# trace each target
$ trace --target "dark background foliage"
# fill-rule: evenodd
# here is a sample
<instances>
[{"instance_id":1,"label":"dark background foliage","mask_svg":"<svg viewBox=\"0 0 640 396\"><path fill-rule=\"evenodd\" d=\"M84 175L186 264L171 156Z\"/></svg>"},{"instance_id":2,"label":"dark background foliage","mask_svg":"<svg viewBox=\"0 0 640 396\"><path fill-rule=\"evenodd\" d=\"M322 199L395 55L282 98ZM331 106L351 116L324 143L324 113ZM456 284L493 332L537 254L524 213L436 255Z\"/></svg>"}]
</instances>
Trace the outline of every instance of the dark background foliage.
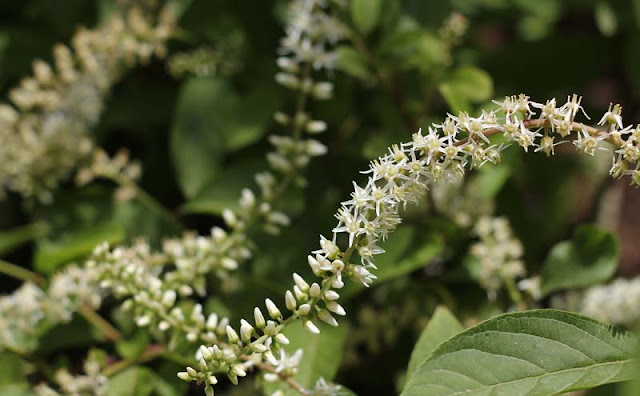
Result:
<instances>
[{"instance_id":1,"label":"dark background foliage","mask_svg":"<svg viewBox=\"0 0 640 396\"><path fill-rule=\"evenodd\" d=\"M345 57L331 77L336 84L334 100L312 106L314 117L328 122L328 132L320 138L329 146L329 154L314 161L308 172L309 187L292 191L279 203L295 220L279 237L257 236L257 255L248 268L242 268L244 282L234 294L217 296L213 288L205 306L228 313L236 321L250 313L253 306L267 296L279 295L290 282L291 271L306 272L305 255L316 247L319 234L327 234L334 224L333 212L351 191L351 180L365 180L358 172L394 142L409 140L418 127L441 121L446 113L461 109L477 112L493 99L523 92L540 102L555 96L561 102L573 92L583 95L586 111L598 118L611 102L622 103L627 124L640 119L640 2L633 0L598 1L584 0L450 0L446 1L384 0L382 21L362 41L369 53ZM170 42L170 54L206 47L223 52L223 61L235 64L208 77L171 76L166 62L157 60L130 72L114 87L94 137L110 154L125 146L143 165L142 187L178 215L186 229L205 233L220 222L221 208L234 205L241 187L254 186L253 174L265 168L266 135L279 131L271 116L275 110L291 108L293 98L273 80L278 42L283 33L284 1L193 0L180 22L181 36ZM623 181L617 183L605 177L608 164L598 159L578 158L566 144L553 159L508 149L500 166L506 176L490 173L497 214L507 215L518 237L524 242L528 269L535 274L555 242L570 239L580 222L602 223L618 235L622 249L619 274L635 275L640 255L637 244L640 212L633 210L640 195ZM110 196L115 186L106 181L79 188L69 179L56 194L52 206L28 205L13 194L0 203L0 226L6 230L32 223L48 225L33 241L1 254L4 258L47 275L73 260L82 260L95 244L106 239L118 244L143 236L158 246L161 238L184 231L164 222L158 214L134 201L115 203ZM405 260L408 270L400 276L380 277L383 285L366 291L356 290L347 305L353 332L369 332L357 319L365 306L389 313L415 303L415 317L428 317L437 304L444 303L477 320L496 312L460 266L470 237L444 216L437 213L425 203L422 208L409 210L402 237L387 244L389 266ZM53 43L68 42L77 27L97 24L109 0L0 0L0 92L5 98L9 89L30 73L33 58L50 60ZM378 349L356 344L359 359L344 366L335 379L359 394L393 394L407 361L420 324L409 320L387 344L382 333L371 330L380 340ZM78 321L50 333L42 350L44 360L54 365L81 357L92 339L85 323ZM456 45L446 44L437 33L453 11L466 16L470 28ZM173 375L177 365L161 362L150 364L156 371ZM0 291L10 293L19 283L3 276ZM401 24L410 25L409 34L396 33ZM424 247L433 249L433 254L416 255ZM621 208L613 213L600 210L611 205ZM238 391L246 395L253 389L245 387Z\"/></svg>"}]
</instances>

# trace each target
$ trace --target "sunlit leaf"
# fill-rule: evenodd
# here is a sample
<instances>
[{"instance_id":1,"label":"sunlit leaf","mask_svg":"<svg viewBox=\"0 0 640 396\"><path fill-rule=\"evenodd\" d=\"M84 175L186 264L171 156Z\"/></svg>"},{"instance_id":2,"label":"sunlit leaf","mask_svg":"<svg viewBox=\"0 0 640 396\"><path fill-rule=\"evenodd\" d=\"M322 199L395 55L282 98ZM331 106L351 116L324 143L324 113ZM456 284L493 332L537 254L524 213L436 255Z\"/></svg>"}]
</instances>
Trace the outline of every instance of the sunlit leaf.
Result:
<instances>
[{"instance_id":1,"label":"sunlit leaf","mask_svg":"<svg viewBox=\"0 0 640 396\"><path fill-rule=\"evenodd\" d=\"M497 394L514 395L547 395L594 387L608 383L628 380L636 374L634 358L638 340L630 333L576 314L553 310L533 310L506 314L490 319L462 332L440 345L419 367L407 384L401 396L426 395L438 396L465 395L469 396Z\"/></svg>"}]
</instances>

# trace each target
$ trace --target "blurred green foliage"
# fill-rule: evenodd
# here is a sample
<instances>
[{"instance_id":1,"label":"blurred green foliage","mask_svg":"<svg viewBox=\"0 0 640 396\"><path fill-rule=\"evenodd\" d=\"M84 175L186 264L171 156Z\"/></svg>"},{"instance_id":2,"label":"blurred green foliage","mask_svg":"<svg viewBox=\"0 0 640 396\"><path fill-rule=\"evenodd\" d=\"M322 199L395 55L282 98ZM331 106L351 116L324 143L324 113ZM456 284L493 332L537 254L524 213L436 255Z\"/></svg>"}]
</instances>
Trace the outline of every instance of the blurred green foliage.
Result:
<instances>
[{"instance_id":1,"label":"blurred green foliage","mask_svg":"<svg viewBox=\"0 0 640 396\"><path fill-rule=\"evenodd\" d=\"M352 0L343 17L358 33L353 46L342 42L334 78L334 100L313 106L314 117L329 123L328 131L322 138L329 148L328 155L314 161L308 172L309 187L293 189L276 204L294 217L293 225L279 236L256 236L257 254L250 267L240 268L244 280L235 294L210 297L205 303L228 312L234 322L248 314L258 301L285 290L292 272L308 273L305 256L316 247L319 233L326 235L335 223L333 215L341 200L347 199L352 181L363 182L362 170L391 144L409 140L416 129L442 120L447 112L470 111L475 113L506 94L528 93L535 101L581 93L587 110L605 108L610 101L622 102L626 119L637 120L640 107L640 0L442 0ZM293 99L274 82L276 50L282 31L284 0L250 1L192 0L180 21L181 33L170 44L170 54L201 48L220 48L235 34L234 67L203 76L172 77L165 62L157 61L131 72L114 88L94 137L111 154L124 146L143 164L142 188L179 216L184 228L180 230L137 201L113 202L114 185L102 181L77 189L70 180L56 195L52 206L26 206L14 195L0 202L0 255L46 276L72 261L84 258L99 241L129 242L142 235L157 246L163 238L192 228L204 233L221 222L221 209L235 206L241 188L254 186L254 173L265 168L266 135L279 132L271 117L276 110L291 107ZM506 151L502 164L478 174L476 188L496 201L497 214L507 215L525 248L527 264L533 273L544 266L542 276L557 279L545 292L563 289L576 282L550 267L554 261L565 261L577 254L583 229L578 229L574 242L568 242L579 220L594 219L606 169L563 149L554 159L512 151ZM351 285L344 292L348 312L355 312L372 300L385 298L385 305L404 304L406 297L418 301L423 315L429 316L438 304L475 309L474 321L495 312L463 266L469 234L425 202L420 209L407 210L407 221L384 246L388 253L380 258L377 286L369 290ZM95 25L110 5L110 0L0 0L0 92L4 95L30 72L32 59L50 60L53 43L67 42L78 27ZM395 375L405 369L416 334L404 329L398 345L364 356L357 367L339 369L336 357L343 347L347 326L326 335L335 341L322 356L304 355L308 362L359 394L392 394L396 388ZM182 367L170 359L170 363L150 363L152 369L136 366L115 376L110 389L117 395L121 387L134 394L176 394L184 391L184 384L163 380L158 373ZM58 351L49 350L43 358L54 362L63 351L75 359L93 339L85 323L71 322L61 334L49 333L50 339L65 338ZM607 248L594 276L577 282L579 287L611 277L615 242L604 236ZM454 11L464 16L469 29L457 42L442 35L443 26ZM123 358L133 358L149 340L134 333L131 339L112 348ZM9 381L13 376L0 369L0 394L20 394L26 385ZM29 365L13 355L1 353L0 366L19 370ZM305 341L294 327L289 335L293 343L305 346ZM11 292L17 283L3 280L1 292ZM70 339L70 328L85 335ZM118 318L107 305L103 314ZM117 325L128 334L125 324L116 320ZM300 377L313 371L303 367Z\"/></svg>"}]
</instances>

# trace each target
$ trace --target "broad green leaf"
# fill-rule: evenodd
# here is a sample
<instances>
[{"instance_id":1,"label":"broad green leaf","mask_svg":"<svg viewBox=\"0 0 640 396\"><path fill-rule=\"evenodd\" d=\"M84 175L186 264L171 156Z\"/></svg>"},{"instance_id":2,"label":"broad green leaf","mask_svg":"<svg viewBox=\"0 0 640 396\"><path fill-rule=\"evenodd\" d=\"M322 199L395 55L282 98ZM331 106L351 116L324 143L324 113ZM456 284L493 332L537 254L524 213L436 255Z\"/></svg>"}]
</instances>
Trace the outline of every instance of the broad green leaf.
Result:
<instances>
[{"instance_id":1,"label":"broad green leaf","mask_svg":"<svg viewBox=\"0 0 640 396\"><path fill-rule=\"evenodd\" d=\"M350 46L341 46L336 49L337 60L336 63L336 68L353 77L365 80L371 77L371 74L368 68L366 59L364 58L362 54Z\"/></svg>"},{"instance_id":2,"label":"broad green leaf","mask_svg":"<svg viewBox=\"0 0 640 396\"><path fill-rule=\"evenodd\" d=\"M5 231L0 232L0 256L5 254L20 245L33 239L46 235L49 227L43 222L37 222Z\"/></svg>"},{"instance_id":3,"label":"broad green leaf","mask_svg":"<svg viewBox=\"0 0 640 396\"><path fill-rule=\"evenodd\" d=\"M455 89L456 88L452 86L444 83L438 87L440 93L453 113L457 113L463 111L468 111L471 105L467 99L460 91Z\"/></svg>"},{"instance_id":4,"label":"broad green leaf","mask_svg":"<svg viewBox=\"0 0 640 396\"><path fill-rule=\"evenodd\" d=\"M577 230L572 240L558 243L551 250L545 261L542 271L542 293L546 294L560 289L579 288L606 281L614 274L618 260L618 246L615 237L610 233L593 226L581 226Z\"/></svg>"},{"instance_id":5,"label":"broad green leaf","mask_svg":"<svg viewBox=\"0 0 640 396\"><path fill-rule=\"evenodd\" d=\"M511 174L510 168L506 166L497 165L493 166L482 167L469 182L470 184L469 189L473 189L480 197L488 199L494 198L504 185Z\"/></svg>"},{"instance_id":6,"label":"broad green leaf","mask_svg":"<svg viewBox=\"0 0 640 396\"><path fill-rule=\"evenodd\" d=\"M237 164L226 167L224 172L207 184L203 190L185 204L181 209L182 213L195 214L201 214L220 215L225 208L229 208L233 210L238 209L239 205L238 201L243 188L251 188L255 185L254 178L257 169L264 169L266 165L262 159L258 160L248 159Z\"/></svg>"},{"instance_id":7,"label":"broad green leaf","mask_svg":"<svg viewBox=\"0 0 640 396\"><path fill-rule=\"evenodd\" d=\"M177 174L179 184L184 194L188 197L194 197L217 174L224 154L224 133L226 126L222 115L227 110L226 101L232 94L226 84L220 80L204 78L195 78L185 82L181 90L176 107L176 111L170 138L171 157Z\"/></svg>"},{"instance_id":8,"label":"broad green leaf","mask_svg":"<svg viewBox=\"0 0 640 396\"><path fill-rule=\"evenodd\" d=\"M438 36L420 30L412 44L413 49L405 54L405 59L399 60L409 68L414 68L425 74L433 73L434 70L446 65L447 61L447 51L442 40Z\"/></svg>"},{"instance_id":9,"label":"broad green leaf","mask_svg":"<svg viewBox=\"0 0 640 396\"><path fill-rule=\"evenodd\" d=\"M18 395L27 394L28 387L27 376L29 372L27 363L22 358L15 354L7 352L0 352L0 367L3 367L0 371L0 395Z\"/></svg>"},{"instance_id":10,"label":"broad green leaf","mask_svg":"<svg viewBox=\"0 0 640 396\"><path fill-rule=\"evenodd\" d=\"M619 385L621 389L618 394L621 396L635 396L640 395L640 378L636 376L636 378Z\"/></svg>"},{"instance_id":11,"label":"broad green leaf","mask_svg":"<svg viewBox=\"0 0 640 396\"><path fill-rule=\"evenodd\" d=\"M360 32L366 35L375 29L380 20L383 0L350 0L350 11L352 20Z\"/></svg>"},{"instance_id":12,"label":"broad green leaf","mask_svg":"<svg viewBox=\"0 0 640 396\"><path fill-rule=\"evenodd\" d=\"M255 142L263 136L274 111L278 108L280 99L278 95L273 95L270 85L258 86L245 96L241 96L225 80L209 78L194 78L184 83L179 96L174 122L171 132L171 152L173 163L177 173L179 183L187 198L195 197L220 174L220 168L225 152L237 150Z\"/></svg>"},{"instance_id":13,"label":"broad green leaf","mask_svg":"<svg viewBox=\"0 0 640 396\"><path fill-rule=\"evenodd\" d=\"M375 258L375 263L378 268L372 271L377 277L375 284L386 282L401 277L410 273L419 268L426 266L442 252L443 246L441 238L435 235L429 235L424 239L416 241L416 232L414 228L408 225L402 225L394 232L394 236L380 246L386 251ZM346 299L350 298L366 288L362 284L350 282L339 293ZM414 245L416 248L409 248Z\"/></svg>"},{"instance_id":14,"label":"broad green leaf","mask_svg":"<svg viewBox=\"0 0 640 396\"><path fill-rule=\"evenodd\" d=\"M553 310L534 310L507 314L490 319L462 332L440 345L418 368L400 396L429 395L433 396L464 395L468 396L485 395L548 395L595 387L603 384L627 380L636 374L634 358L638 342L635 336L625 331L576 314Z\"/></svg>"},{"instance_id":15,"label":"broad green leaf","mask_svg":"<svg viewBox=\"0 0 640 396\"><path fill-rule=\"evenodd\" d=\"M37 247L34 259L34 267L38 272L47 273L52 273L63 265L72 261L90 254L96 246L105 241L114 244L121 242L126 238L125 230L121 224L113 223L104 223L93 227L81 228L68 232L64 235L54 240L45 239L40 242Z\"/></svg>"},{"instance_id":16,"label":"broad green leaf","mask_svg":"<svg viewBox=\"0 0 640 396\"><path fill-rule=\"evenodd\" d=\"M292 354L299 349L303 349L303 356L298 367L298 372L292 377L297 383L308 389L313 389L318 378L323 378L327 381L331 381L337 372L340 365L342 353L348 329L346 323L342 323L337 327L332 327L319 322L320 334L312 335L303 328L300 320L286 327L284 334L290 339L290 344L284 348L288 355ZM298 395L285 384L279 383L264 383L265 394L271 394L280 389L288 396Z\"/></svg>"},{"instance_id":17,"label":"broad green leaf","mask_svg":"<svg viewBox=\"0 0 640 396\"><path fill-rule=\"evenodd\" d=\"M561 15L562 7L563 2L555 0L539 0L535 1L525 0L515 0L514 3L518 7L525 13L519 24L518 29L521 36L526 40L539 40L545 38L552 30L555 24Z\"/></svg>"},{"instance_id":18,"label":"broad green leaf","mask_svg":"<svg viewBox=\"0 0 640 396\"><path fill-rule=\"evenodd\" d=\"M145 396L150 395L171 396L179 394L159 376L149 369L145 367L131 367L119 373L109 379L108 386L108 394L123 396Z\"/></svg>"},{"instance_id":19,"label":"broad green leaf","mask_svg":"<svg viewBox=\"0 0 640 396\"><path fill-rule=\"evenodd\" d=\"M389 263L379 264L376 273L377 278L375 282L382 282L397 278L406 275L419 268L426 266L442 252L443 245L442 240L436 235L428 237L427 241L422 241L418 248L412 251L408 256L404 257L393 264Z\"/></svg>"},{"instance_id":20,"label":"broad green leaf","mask_svg":"<svg viewBox=\"0 0 640 396\"><path fill-rule=\"evenodd\" d=\"M452 313L445 306L438 306L433 315L424 329L421 334L413 349L408 366L406 377L410 379L413 374L420 364L435 350L438 345L464 330L464 328Z\"/></svg>"},{"instance_id":21,"label":"broad green leaf","mask_svg":"<svg viewBox=\"0 0 640 396\"><path fill-rule=\"evenodd\" d=\"M470 104L483 102L491 98L493 94L493 83L491 77L485 71L472 66L462 66L451 72L439 86L439 90L442 95L454 112L469 110Z\"/></svg>"},{"instance_id":22,"label":"broad green leaf","mask_svg":"<svg viewBox=\"0 0 640 396\"><path fill-rule=\"evenodd\" d=\"M150 336L146 330L138 328L133 334L129 336L125 339L116 343L115 347L118 353L122 358L127 359L134 359L138 358L143 351L149 344L151 340Z\"/></svg>"},{"instance_id":23,"label":"broad green leaf","mask_svg":"<svg viewBox=\"0 0 640 396\"><path fill-rule=\"evenodd\" d=\"M36 394L30 389L28 382L20 383L0 385L0 396L31 396Z\"/></svg>"}]
</instances>

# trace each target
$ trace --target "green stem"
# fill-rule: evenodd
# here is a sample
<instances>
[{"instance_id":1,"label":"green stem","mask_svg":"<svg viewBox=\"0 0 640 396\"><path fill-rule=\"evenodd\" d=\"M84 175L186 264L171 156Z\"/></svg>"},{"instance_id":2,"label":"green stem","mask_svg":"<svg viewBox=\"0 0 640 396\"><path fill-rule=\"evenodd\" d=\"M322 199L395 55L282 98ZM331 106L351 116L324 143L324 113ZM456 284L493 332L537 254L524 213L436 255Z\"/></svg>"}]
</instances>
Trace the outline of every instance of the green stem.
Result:
<instances>
[{"instance_id":1,"label":"green stem","mask_svg":"<svg viewBox=\"0 0 640 396\"><path fill-rule=\"evenodd\" d=\"M114 342L118 342L123 340L124 338L121 332L117 329L115 327L87 305L83 305L78 308L79 314L83 316L86 320L99 330L105 337L109 341Z\"/></svg>"},{"instance_id":2,"label":"green stem","mask_svg":"<svg viewBox=\"0 0 640 396\"><path fill-rule=\"evenodd\" d=\"M518 289L513 278L508 277L504 277L503 280L504 284L513 303L521 310L526 310L527 308L526 304L521 293Z\"/></svg>"},{"instance_id":3,"label":"green stem","mask_svg":"<svg viewBox=\"0 0 640 396\"><path fill-rule=\"evenodd\" d=\"M47 223L42 221L39 221L9 230L0 232L0 254L4 254L8 252L19 245L47 234L49 227Z\"/></svg>"},{"instance_id":4,"label":"green stem","mask_svg":"<svg viewBox=\"0 0 640 396\"><path fill-rule=\"evenodd\" d=\"M8 262L0 259L0 273L10 276L14 278L22 280L26 282L31 282L37 285L43 285L45 282L45 278L31 271L17 265Z\"/></svg>"},{"instance_id":5,"label":"green stem","mask_svg":"<svg viewBox=\"0 0 640 396\"><path fill-rule=\"evenodd\" d=\"M104 368L102 371L102 375L109 377L114 375L134 365L144 363L154 359L164 354L166 349L163 345L155 344L153 345L149 345L142 353L139 358L135 359L124 359Z\"/></svg>"},{"instance_id":6,"label":"green stem","mask_svg":"<svg viewBox=\"0 0 640 396\"><path fill-rule=\"evenodd\" d=\"M149 194L138 185L130 181L122 179L122 178L116 175L105 175L103 176L114 182L124 188L133 188L135 192L135 196L138 200L149 208L162 216L167 222L180 229L184 228L182 224L173 212L172 212L160 203L159 201Z\"/></svg>"}]
</instances>

